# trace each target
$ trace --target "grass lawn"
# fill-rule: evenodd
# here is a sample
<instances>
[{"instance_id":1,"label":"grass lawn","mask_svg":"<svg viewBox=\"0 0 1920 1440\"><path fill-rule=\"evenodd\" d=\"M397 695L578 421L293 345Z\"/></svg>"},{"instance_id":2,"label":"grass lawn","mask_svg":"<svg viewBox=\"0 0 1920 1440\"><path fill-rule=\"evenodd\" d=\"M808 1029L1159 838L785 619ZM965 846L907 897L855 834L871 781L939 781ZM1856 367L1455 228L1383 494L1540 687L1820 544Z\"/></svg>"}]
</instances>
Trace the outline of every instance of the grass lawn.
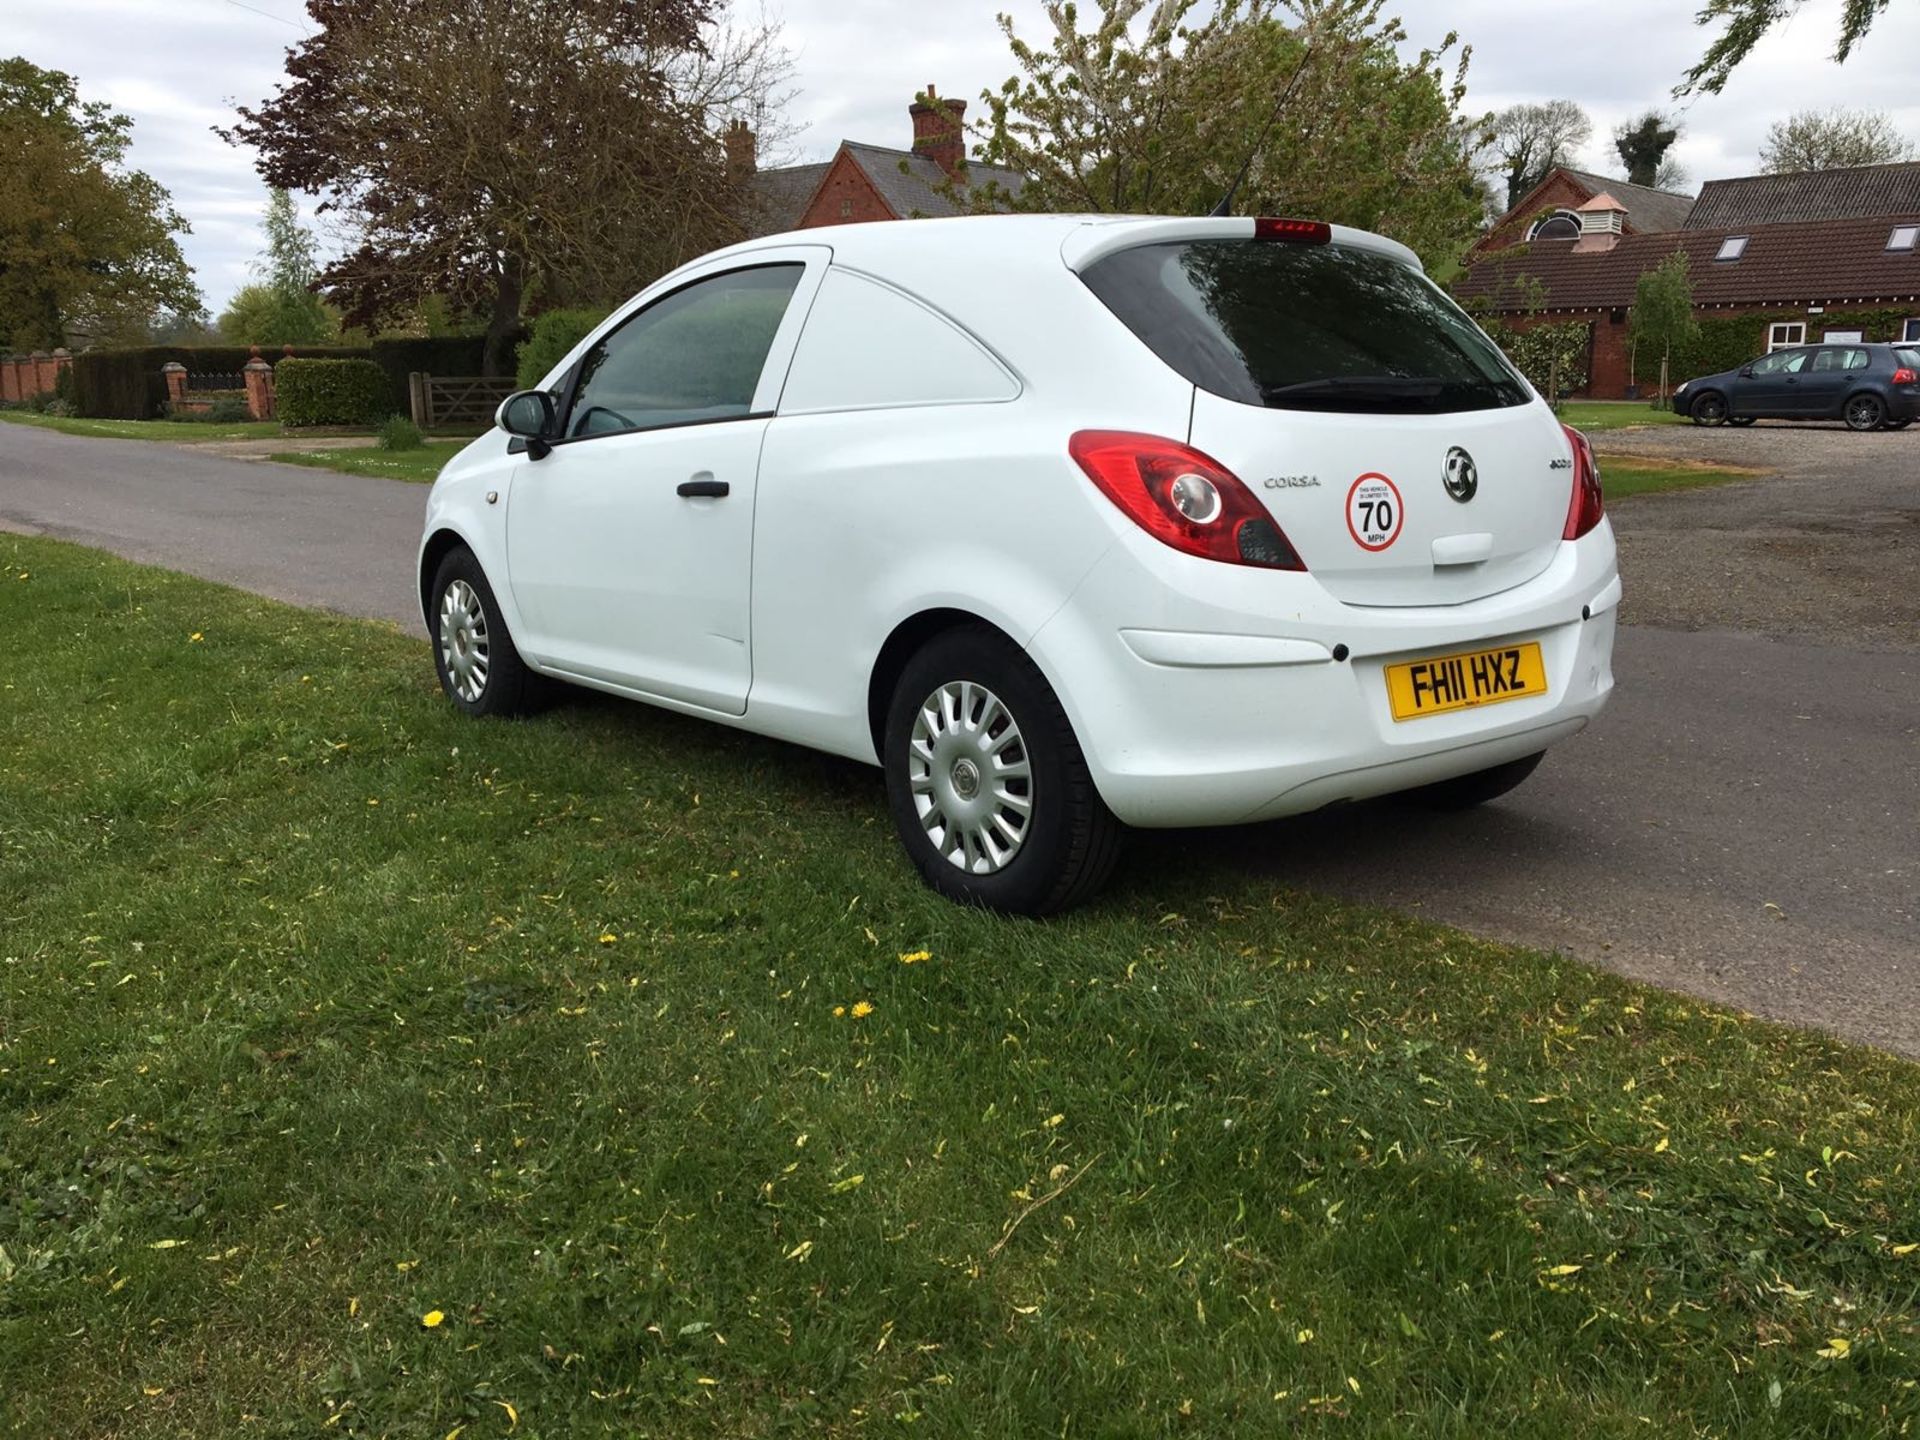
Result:
<instances>
[{"instance_id":1,"label":"grass lawn","mask_svg":"<svg viewBox=\"0 0 1920 1440\"><path fill-rule=\"evenodd\" d=\"M1920 1072L1905 1063L1384 913L1275 890L1232 858L1289 844L1284 826L1214 837L1142 836L1101 904L1052 924L1014 923L948 906L921 889L895 846L872 771L635 706L585 699L519 725L461 721L438 697L423 646L386 628L322 617L46 540L0 538L0 1422L28 1436L771 1436L1897 1436L1920 1411Z\"/></svg>"},{"instance_id":2,"label":"grass lawn","mask_svg":"<svg viewBox=\"0 0 1920 1440\"><path fill-rule=\"evenodd\" d=\"M448 460L471 441L461 439L448 441L430 440L421 450L389 451L373 448L350 448L283 453L269 458L275 462L330 469L352 474L371 475L420 483L430 484Z\"/></svg>"},{"instance_id":3,"label":"grass lawn","mask_svg":"<svg viewBox=\"0 0 1920 1440\"><path fill-rule=\"evenodd\" d=\"M203 422L156 420L138 421L46 416L24 411L0 410L0 421L36 426L72 435L127 439L157 440L181 443L280 437L284 432L278 421L252 421L229 424L214 424Z\"/></svg>"},{"instance_id":4,"label":"grass lawn","mask_svg":"<svg viewBox=\"0 0 1920 1440\"><path fill-rule=\"evenodd\" d=\"M1684 424L1690 421L1666 408L1655 410L1644 400L1634 401L1568 401L1563 406L1561 416L1563 422L1585 432L1592 432L1652 425Z\"/></svg>"},{"instance_id":5,"label":"grass lawn","mask_svg":"<svg viewBox=\"0 0 1920 1440\"><path fill-rule=\"evenodd\" d=\"M1688 489L1754 479L1767 472L1747 469L1718 467L1685 462L1656 460L1643 456L1610 456L1602 453L1598 457L1605 499L1609 503L1637 495Z\"/></svg>"}]
</instances>

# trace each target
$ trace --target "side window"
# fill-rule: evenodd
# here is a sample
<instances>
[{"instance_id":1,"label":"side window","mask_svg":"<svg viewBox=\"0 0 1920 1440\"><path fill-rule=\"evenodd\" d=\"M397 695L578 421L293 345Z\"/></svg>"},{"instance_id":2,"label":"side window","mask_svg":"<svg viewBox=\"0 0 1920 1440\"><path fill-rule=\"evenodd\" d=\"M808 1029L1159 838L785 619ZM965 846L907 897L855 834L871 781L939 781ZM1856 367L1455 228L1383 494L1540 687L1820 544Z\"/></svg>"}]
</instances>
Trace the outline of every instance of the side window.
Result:
<instances>
[{"instance_id":1,"label":"side window","mask_svg":"<svg viewBox=\"0 0 1920 1440\"><path fill-rule=\"evenodd\" d=\"M564 432L572 438L742 418L751 413L754 394L783 316L805 269L799 264L779 264L735 271L695 282L655 302L603 338L581 360Z\"/></svg>"},{"instance_id":2,"label":"side window","mask_svg":"<svg viewBox=\"0 0 1920 1440\"><path fill-rule=\"evenodd\" d=\"M1812 369L1815 374L1835 371L1842 369L1846 352L1837 350L1822 350L1816 354Z\"/></svg>"},{"instance_id":3,"label":"side window","mask_svg":"<svg viewBox=\"0 0 1920 1440\"><path fill-rule=\"evenodd\" d=\"M972 337L919 302L886 285L846 270L830 269L811 308L781 400L782 415L889 407L996 402L1013 399L1019 391L1016 380Z\"/></svg>"},{"instance_id":4,"label":"side window","mask_svg":"<svg viewBox=\"0 0 1920 1440\"><path fill-rule=\"evenodd\" d=\"M1843 358L1841 369L1848 371L1855 371L1868 369L1870 365L1869 353L1865 349L1851 348L1842 352Z\"/></svg>"},{"instance_id":5,"label":"side window","mask_svg":"<svg viewBox=\"0 0 1920 1440\"><path fill-rule=\"evenodd\" d=\"M1806 368L1810 352L1804 350L1792 351L1784 357L1783 368L1788 374L1798 374Z\"/></svg>"},{"instance_id":6,"label":"side window","mask_svg":"<svg viewBox=\"0 0 1920 1440\"><path fill-rule=\"evenodd\" d=\"M1776 352L1752 362L1751 368L1755 376L1766 376L1783 372L1787 361L1790 357L1787 352Z\"/></svg>"}]
</instances>

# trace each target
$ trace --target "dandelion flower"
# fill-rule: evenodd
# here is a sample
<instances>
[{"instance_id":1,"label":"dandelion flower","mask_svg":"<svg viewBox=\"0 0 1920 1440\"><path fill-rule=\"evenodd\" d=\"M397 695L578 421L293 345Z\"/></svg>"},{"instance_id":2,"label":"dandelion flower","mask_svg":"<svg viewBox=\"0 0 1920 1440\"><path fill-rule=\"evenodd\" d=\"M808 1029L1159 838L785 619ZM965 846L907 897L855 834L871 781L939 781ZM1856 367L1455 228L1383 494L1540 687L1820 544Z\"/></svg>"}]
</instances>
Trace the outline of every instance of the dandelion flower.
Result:
<instances>
[{"instance_id":1,"label":"dandelion flower","mask_svg":"<svg viewBox=\"0 0 1920 1440\"><path fill-rule=\"evenodd\" d=\"M426 1312L421 1318L421 1326L429 1329L439 1327L443 1322L445 1317L442 1311L436 1309Z\"/></svg>"},{"instance_id":2,"label":"dandelion flower","mask_svg":"<svg viewBox=\"0 0 1920 1440\"><path fill-rule=\"evenodd\" d=\"M861 1019L873 1014L874 1006L868 1001L862 1000L852 1005L851 1016L856 1019Z\"/></svg>"},{"instance_id":3,"label":"dandelion flower","mask_svg":"<svg viewBox=\"0 0 1920 1440\"><path fill-rule=\"evenodd\" d=\"M899 957L900 963L909 965L928 961L932 958L930 951L922 949L917 951L901 953Z\"/></svg>"}]
</instances>

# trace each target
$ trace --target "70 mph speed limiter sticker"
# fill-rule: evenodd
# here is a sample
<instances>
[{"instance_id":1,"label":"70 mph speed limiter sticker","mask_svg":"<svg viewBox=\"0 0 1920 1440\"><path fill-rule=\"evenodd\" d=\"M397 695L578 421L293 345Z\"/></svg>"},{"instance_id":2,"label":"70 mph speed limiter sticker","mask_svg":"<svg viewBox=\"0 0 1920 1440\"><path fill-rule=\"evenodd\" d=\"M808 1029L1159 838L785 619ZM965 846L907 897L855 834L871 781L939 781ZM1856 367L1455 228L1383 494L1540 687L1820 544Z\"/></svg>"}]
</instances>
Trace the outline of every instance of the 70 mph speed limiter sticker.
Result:
<instances>
[{"instance_id":1,"label":"70 mph speed limiter sticker","mask_svg":"<svg viewBox=\"0 0 1920 1440\"><path fill-rule=\"evenodd\" d=\"M1372 552L1384 551L1394 544L1400 535L1404 520L1401 496L1393 482L1383 474L1369 473L1359 477L1350 489L1347 500L1347 523L1352 538L1362 549Z\"/></svg>"}]
</instances>

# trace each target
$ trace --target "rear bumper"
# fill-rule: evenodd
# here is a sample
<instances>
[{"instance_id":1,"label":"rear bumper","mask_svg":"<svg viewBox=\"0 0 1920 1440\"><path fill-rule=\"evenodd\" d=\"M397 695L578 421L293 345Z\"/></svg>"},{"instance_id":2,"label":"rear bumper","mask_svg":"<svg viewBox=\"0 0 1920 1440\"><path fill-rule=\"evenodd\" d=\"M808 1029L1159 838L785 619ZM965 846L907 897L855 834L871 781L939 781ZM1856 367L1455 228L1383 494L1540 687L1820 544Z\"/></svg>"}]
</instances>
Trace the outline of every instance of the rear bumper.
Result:
<instances>
[{"instance_id":1,"label":"rear bumper","mask_svg":"<svg viewBox=\"0 0 1920 1440\"><path fill-rule=\"evenodd\" d=\"M1613 686L1611 660L1620 590L1611 531L1605 524L1581 541L1561 545L1547 571L1511 591L1453 607L1372 609L1333 602L1309 576L1283 575L1141 551L1127 540L1116 546L1029 646L1066 706L1104 801L1124 822L1147 828L1259 821L1406 789L1482 769L1537 752L1578 732L1601 710ZM1523 639L1541 643L1548 693L1400 723L1389 710L1385 668L1401 661Z\"/></svg>"}]
</instances>

